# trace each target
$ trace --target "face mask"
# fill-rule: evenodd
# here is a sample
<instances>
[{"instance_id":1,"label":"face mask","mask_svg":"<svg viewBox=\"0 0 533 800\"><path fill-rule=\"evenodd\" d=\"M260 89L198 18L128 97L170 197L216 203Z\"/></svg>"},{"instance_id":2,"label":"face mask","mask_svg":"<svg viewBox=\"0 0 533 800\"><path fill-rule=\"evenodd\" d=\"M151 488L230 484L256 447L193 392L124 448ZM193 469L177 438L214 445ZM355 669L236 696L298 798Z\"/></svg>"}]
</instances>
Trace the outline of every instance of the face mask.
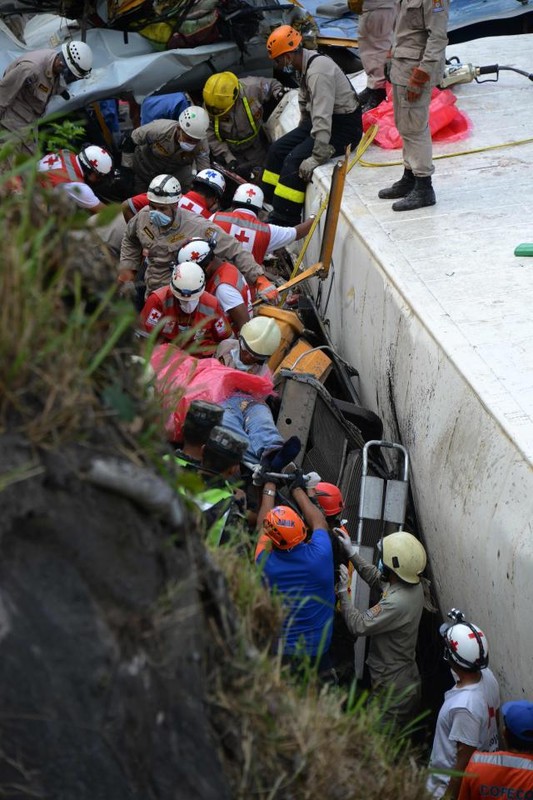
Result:
<instances>
[{"instance_id":1,"label":"face mask","mask_svg":"<svg viewBox=\"0 0 533 800\"><path fill-rule=\"evenodd\" d=\"M240 358L240 347L238 343L236 346L232 348L231 353L232 359L235 365L235 369L239 369L239 370L248 372L252 369L254 365L250 365L244 364Z\"/></svg>"},{"instance_id":2,"label":"face mask","mask_svg":"<svg viewBox=\"0 0 533 800\"><path fill-rule=\"evenodd\" d=\"M180 140L179 143L180 148L184 151L189 152L194 150L197 145L195 144L197 143L192 143Z\"/></svg>"},{"instance_id":3,"label":"face mask","mask_svg":"<svg viewBox=\"0 0 533 800\"><path fill-rule=\"evenodd\" d=\"M190 314L195 311L199 303L199 299L193 299L195 300L186 301L180 300L178 301L181 308L184 313Z\"/></svg>"},{"instance_id":4,"label":"face mask","mask_svg":"<svg viewBox=\"0 0 533 800\"><path fill-rule=\"evenodd\" d=\"M290 75L295 73L295 67L290 63L286 65L282 68L283 73L288 74Z\"/></svg>"},{"instance_id":5,"label":"face mask","mask_svg":"<svg viewBox=\"0 0 533 800\"><path fill-rule=\"evenodd\" d=\"M169 216L158 210L150 210L149 216L151 223L160 227L168 225L172 222L172 217Z\"/></svg>"}]
</instances>

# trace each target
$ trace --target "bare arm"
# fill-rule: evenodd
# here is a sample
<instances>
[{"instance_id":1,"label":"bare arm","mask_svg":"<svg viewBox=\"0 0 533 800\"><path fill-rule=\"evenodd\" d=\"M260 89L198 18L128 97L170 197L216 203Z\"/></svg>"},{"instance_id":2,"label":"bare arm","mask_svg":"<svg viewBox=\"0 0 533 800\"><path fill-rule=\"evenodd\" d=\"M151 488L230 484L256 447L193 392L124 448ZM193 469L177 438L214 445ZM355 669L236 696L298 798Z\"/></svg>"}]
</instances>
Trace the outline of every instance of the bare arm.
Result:
<instances>
[{"instance_id":1,"label":"bare arm","mask_svg":"<svg viewBox=\"0 0 533 800\"><path fill-rule=\"evenodd\" d=\"M453 769L458 772L464 773L472 755L477 748L466 744L462 742L457 742L457 752L456 761ZM451 777L446 791L443 797L443 800L456 800L459 794L462 780L462 776Z\"/></svg>"},{"instance_id":2,"label":"bare arm","mask_svg":"<svg viewBox=\"0 0 533 800\"><path fill-rule=\"evenodd\" d=\"M269 511L275 506L276 498L276 485L272 482L266 482L263 487L262 491L261 502L258 510L256 526L257 531L261 532L262 530L264 520Z\"/></svg>"},{"instance_id":3,"label":"bare arm","mask_svg":"<svg viewBox=\"0 0 533 800\"><path fill-rule=\"evenodd\" d=\"M250 319L246 305L243 303L227 311L227 315L231 320L233 324L239 331L246 322Z\"/></svg>"},{"instance_id":4,"label":"bare arm","mask_svg":"<svg viewBox=\"0 0 533 800\"><path fill-rule=\"evenodd\" d=\"M325 518L322 512L310 499L306 492L301 488L296 488L291 491L293 497L297 503L303 515L305 522L313 531L319 529L327 530L328 526Z\"/></svg>"},{"instance_id":5,"label":"bare arm","mask_svg":"<svg viewBox=\"0 0 533 800\"><path fill-rule=\"evenodd\" d=\"M129 200L124 200L121 204L122 213L126 222L129 222L135 214L135 212L129 204Z\"/></svg>"},{"instance_id":6,"label":"bare arm","mask_svg":"<svg viewBox=\"0 0 533 800\"><path fill-rule=\"evenodd\" d=\"M299 240L305 237L308 233L313 223L315 216L313 215L299 224L295 226L296 234L296 240Z\"/></svg>"}]
</instances>

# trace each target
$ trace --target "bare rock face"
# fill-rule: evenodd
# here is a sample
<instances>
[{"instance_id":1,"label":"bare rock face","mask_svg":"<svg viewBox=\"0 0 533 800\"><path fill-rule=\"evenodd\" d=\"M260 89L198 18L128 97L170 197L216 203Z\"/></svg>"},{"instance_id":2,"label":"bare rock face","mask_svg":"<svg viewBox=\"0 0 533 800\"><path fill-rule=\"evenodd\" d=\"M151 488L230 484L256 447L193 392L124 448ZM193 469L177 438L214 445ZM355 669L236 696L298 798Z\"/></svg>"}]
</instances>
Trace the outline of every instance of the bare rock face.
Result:
<instances>
[{"instance_id":1,"label":"bare rock face","mask_svg":"<svg viewBox=\"0 0 533 800\"><path fill-rule=\"evenodd\" d=\"M7 435L0 438L0 710L0 784L2 797L60 800L185 800L224 800L230 796L213 741L205 708L205 665L208 641L202 585L203 549L184 518L158 518L115 491L102 488L87 479L94 453L83 447L37 455L23 439Z\"/></svg>"}]
</instances>

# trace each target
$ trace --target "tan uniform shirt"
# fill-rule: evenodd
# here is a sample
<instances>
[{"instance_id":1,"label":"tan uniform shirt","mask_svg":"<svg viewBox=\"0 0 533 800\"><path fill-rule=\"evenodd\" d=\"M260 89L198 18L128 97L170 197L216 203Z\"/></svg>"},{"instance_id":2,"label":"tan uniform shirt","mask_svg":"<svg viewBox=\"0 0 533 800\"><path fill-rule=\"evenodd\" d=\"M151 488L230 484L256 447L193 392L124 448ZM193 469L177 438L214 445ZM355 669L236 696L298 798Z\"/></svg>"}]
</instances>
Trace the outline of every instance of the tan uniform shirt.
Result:
<instances>
[{"instance_id":1,"label":"tan uniform shirt","mask_svg":"<svg viewBox=\"0 0 533 800\"><path fill-rule=\"evenodd\" d=\"M299 106L302 114L310 117L312 122L311 135L313 139L329 143L331 135L332 114L345 114L354 112L359 102L348 78L329 56L318 55L315 51L303 49L303 58L302 77L298 97ZM311 57L313 62L308 66Z\"/></svg>"},{"instance_id":2,"label":"tan uniform shirt","mask_svg":"<svg viewBox=\"0 0 533 800\"><path fill-rule=\"evenodd\" d=\"M434 86L439 83L443 75L445 60L445 50L447 43L447 30L449 10L449 0L400 0L399 10L395 30L395 41L392 53L393 57L391 67L391 83L403 86L407 85L413 67L419 67L431 76L430 85Z\"/></svg>"},{"instance_id":3,"label":"tan uniform shirt","mask_svg":"<svg viewBox=\"0 0 533 800\"><path fill-rule=\"evenodd\" d=\"M415 657L418 629L424 602L424 592L421 584L409 585L403 582L391 584L382 581L380 571L360 556L356 555L351 558L358 573L365 582L382 590L382 597L377 605L365 611L354 608L346 592L340 594L342 612L350 632L356 636L371 636L367 661L370 672L373 691L394 684L399 690L419 682L419 674Z\"/></svg>"},{"instance_id":4,"label":"tan uniform shirt","mask_svg":"<svg viewBox=\"0 0 533 800\"><path fill-rule=\"evenodd\" d=\"M121 245L119 270L129 269L136 272L140 268L143 257L147 259L147 267L145 277L147 293L167 285L170 279L171 271L176 259L177 252L186 241L194 237L208 238L215 233L217 238L216 255L225 261L235 264L250 284L254 284L258 276L264 273L262 267L256 263L251 254L243 250L236 240L221 230L218 226L194 214L178 208L173 222L168 228L162 229L150 222L148 207L142 209L129 221Z\"/></svg>"},{"instance_id":5,"label":"tan uniform shirt","mask_svg":"<svg viewBox=\"0 0 533 800\"><path fill-rule=\"evenodd\" d=\"M379 9L393 9L397 6L398 0L364 0L363 7L363 13Z\"/></svg>"},{"instance_id":6,"label":"tan uniform shirt","mask_svg":"<svg viewBox=\"0 0 533 800\"><path fill-rule=\"evenodd\" d=\"M60 75L54 75L52 67L58 52L54 50L47 49L30 52L20 57L8 66L0 82L0 127L13 132L28 127L43 116L49 101L53 95L61 93L65 87L60 81ZM36 141L25 141L26 148L35 153Z\"/></svg>"},{"instance_id":7,"label":"tan uniform shirt","mask_svg":"<svg viewBox=\"0 0 533 800\"><path fill-rule=\"evenodd\" d=\"M198 171L210 167L208 143L206 139L200 140L199 144L191 151L182 150L176 138L176 132L179 128L179 123L174 120L159 119L139 127L132 131L132 139L136 146L134 154L133 165L135 176L146 188L152 179L159 174L172 174L182 182L182 189L187 190L192 172L192 165L195 161Z\"/></svg>"},{"instance_id":8,"label":"tan uniform shirt","mask_svg":"<svg viewBox=\"0 0 533 800\"><path fill-rule=\"evenodd\" d=\"M215 134L215 120L211 118L207 136L210 149L214 159L227 164L236 159L243 159L251 163L260 163L267 150L259 137L259 133L263 120L263 104L279 93L283 88L280 82L274 79L254 77L246 77L239 80L240 88L239 97L230 111L226 114L218 118L218 127L220 139ZM255 132L251 124L242 97L246 97L256 128Z\"/></svg>"}]
</instances>

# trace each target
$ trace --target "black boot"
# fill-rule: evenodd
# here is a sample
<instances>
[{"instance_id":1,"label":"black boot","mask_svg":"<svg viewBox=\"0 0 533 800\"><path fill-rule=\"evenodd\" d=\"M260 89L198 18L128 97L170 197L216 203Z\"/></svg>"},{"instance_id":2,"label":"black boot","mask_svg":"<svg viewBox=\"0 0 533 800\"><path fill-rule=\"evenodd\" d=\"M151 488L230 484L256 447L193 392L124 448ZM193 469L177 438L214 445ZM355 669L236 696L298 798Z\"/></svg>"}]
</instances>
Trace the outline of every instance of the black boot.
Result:
<instances>
[{"instance_id":1,"label":"black boot","mask_svg":"<svg viewBox=\"0 0 533 800\"><path fill-rule=\"evenodd\" d=\"M432 185L431 175L426 177L416 177L414 188L406 195L391 206L394 211L403 211L412 210L436 204L436 197Z\"/></svg>"},{"instance_id":2,"label":"black boot","mask_svg":"<svg viewBox=\"0 0 533 800\"><path fill-rule=\"evenodd\" d=\"M361 105L362 105L362 113L363 113L376 107L384 100L386 99L386 90L382 88L376 88L374 89L368 89L368 94L366 98Z\"/></svg>"},{"instance_id":3,"label":"black boot","mask_svg":"<svg viewBox=\"0 0 533 800\"><path fill-rule=\"evenodd\" d=\"M415 178L413 172L405 167L403 177L391 186L381 190L377 193L380 199L393 199L402 198L409 194L415 185Z\"/></svg>"}]
</instances>

